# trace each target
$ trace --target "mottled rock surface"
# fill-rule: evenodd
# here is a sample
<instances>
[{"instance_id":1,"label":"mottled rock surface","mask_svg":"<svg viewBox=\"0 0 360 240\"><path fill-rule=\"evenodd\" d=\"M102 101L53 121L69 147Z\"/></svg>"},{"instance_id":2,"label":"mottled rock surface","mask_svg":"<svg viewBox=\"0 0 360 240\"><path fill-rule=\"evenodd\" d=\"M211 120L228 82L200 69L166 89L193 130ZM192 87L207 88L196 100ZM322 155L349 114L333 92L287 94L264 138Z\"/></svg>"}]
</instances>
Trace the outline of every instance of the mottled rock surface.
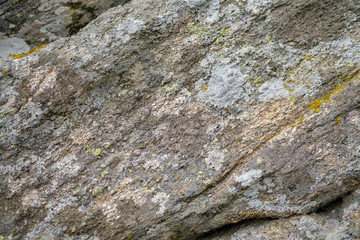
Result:
<instances>
[{"instance_id":1,"label":"mottled rock surface","mask_svg":"<svg viewBox=\"0 0 360 240\"><path fill-rule=\"evenodd\" d=\"M23 36L20 30L43 15L35 18L25 5L17 8L26 23L5 30L0 43L0 174L0 239L291 239L356 239L360 237L359 193L360 168L360 1L280 0L210 0L148 0L116 1L63 1L33 1L33 12L48 10L49 18L40 29L56 23L56 29L65 29L48 36L48 40L41 40L33 29ZM99 9L72 32L70 21L66 22L69 9L76 13L78 6ZM13 6L26 1L0 1L1 6ZM4 12L0 21L13 21Z\"/></svg>"},{"instance_id":2,"label":"mottled rock surface","mask_svg":"<svg viewBox=\"0 0 360 240\"><path fill-rule=\"evenodd\" d=\"M48 43L56 40L61 37L66 37L75 34L92 20L108 9L127 2L130 0L0 0L0 38L17 37L24 39L29 45L34 46Z\"/></svg>"}]
</instances>

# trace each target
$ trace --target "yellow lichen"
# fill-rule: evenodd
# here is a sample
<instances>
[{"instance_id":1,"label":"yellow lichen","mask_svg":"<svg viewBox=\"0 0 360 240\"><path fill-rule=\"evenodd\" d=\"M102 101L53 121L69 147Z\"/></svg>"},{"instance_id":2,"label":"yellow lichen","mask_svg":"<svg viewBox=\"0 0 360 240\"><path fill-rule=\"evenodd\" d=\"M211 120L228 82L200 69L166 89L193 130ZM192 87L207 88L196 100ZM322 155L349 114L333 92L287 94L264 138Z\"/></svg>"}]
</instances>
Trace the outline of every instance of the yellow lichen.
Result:
<instances>
[{"instance_id":1,"label":"yellow lichen","mask_svg":"<svg viewBox=\"0 0 360 240\"><path fill-rule=\"evenodd\" d=\"M208 90L208 85L206 84L202 86L201 85L201 90L205 91Z\"/></svg>"},{"instance_id":2,"label":"yellow lichen","mask_svg":"<svg viewBox=\"0 0 360 240\"><path fill-rule=\"evenodd\" d=\"M328 93L324 95L319 99L315 99L315 100L311 102L309 106L307 106L308 109L314 113L315 113L319 112L322 103L326 103L331 101L331 97L335 95L339 94L340 90L344 87L340 86L336 86L333 90Z\"/></svg>"},{"instance_id":3,"label":"yellow lichen","mask_svg":"<svg viewBox=\"0 0 360 240\"><path fill-rule=\"evenodd\" d=\"M339 125L341 122L341 118L337 117L335 118L334 119L335 123L336 121L335 125Z\"/></svg>"},{"instance_id":4,"label":"yellow lichen","mask_svg":"<svg viewBox=\"0 0 360 240\"><path fill-rule=\"evenodd\" d=\"M297 118L299 119L295 119L294 124L291 124L292 127L294 127L298 126L302 124L304 120L304 118Z\"/></svg>"},{"instance_id":5,"label":"yellow lichen","mask_svg":"<svg viewBox=\"0 0 360 240\"><path fill-rule=\"evenodd\" d=\"M45 43L44 45L42 45L38 47L36 47L27 52L19 54L9 54L8 56L12 57L16 59L19 59L26 56L30 55L32 53L40 51L40 49L44 48L46 47Z\"/></svg>"}]
</instances>

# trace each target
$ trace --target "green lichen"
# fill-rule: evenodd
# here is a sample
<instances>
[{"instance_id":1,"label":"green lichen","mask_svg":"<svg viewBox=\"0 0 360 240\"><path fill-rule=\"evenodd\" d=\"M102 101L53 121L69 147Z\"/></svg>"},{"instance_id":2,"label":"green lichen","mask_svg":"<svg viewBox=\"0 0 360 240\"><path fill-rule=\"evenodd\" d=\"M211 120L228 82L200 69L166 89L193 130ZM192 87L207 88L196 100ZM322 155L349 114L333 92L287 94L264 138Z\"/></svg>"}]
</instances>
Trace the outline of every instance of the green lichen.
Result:
<instances>
[{"instance_id":1,"label":"green lichen","mask_svg":"<svg viewBox=\"0 0 360 240\"><path fill-rule=\"evenodd\" d=\"M171 92L176 90L177 89L179 85L177 84L172 85L171 87L167 85L166 85L163 87L161 88L163 89L167 92Z\"/></svg>"},{"instance_id":2,"label":"green lichen","mask_svg":"<svg viewBox=\"0 0 360 240\"><path fill-rule=\"evenodd\" d=\"M204 179L205 178L205 174L201 171L199 171L199 174L196 180Z\"/></svg>"},{"instance_id":3,"label":"green lichen","mask_svg":"<svg viewBox=\"0 0 360 240\"><path fill-rule=\"evenodd\" d=\"M252 47L254 47L254 44L250 43L245 43L243 46L243 48Z\"/></svg>"},{"instance_id":4,"label":"green lichen","mask_svg":"<svg viewBox=\"0 0 360 240\"><path fill-rule=\"evenodd\" d=\"M64 121L67 126L71 127L75 126L79 121L80 123L80 121L82 117L79 115L72 113L73 114L68 114L60 116L59 115L59 119L60 121Z\"/></svg>"},{"instance_id":5,"label":"green lichen","mask_svg":"<svg viewBox=\"0 0 360 240\"><path fill-rule=\"evenodd\" d=\"M0 133L0 141L2 141L6 139L6 135L5 135L2 133Z\"/></svg>"},{"instance_id":6,"label":"green lichen","mask_svg":"<svg viewBox=\"0 0 360 240\"><path fill-rule=\"evenodd\" d=\"M103 151L99 148L95 148L94 147L93 154L98 157L101 153Z\"/></svg>"},{"instance_id":7,"label":"green lichen","mask_svg":"<svg viewBox=\"0 0 360 240\"><path fill-rule=\"evenodd\" d=\"M132 232L131 232L127 234L126 237L127 240L130 240L133 236Z\"/></svg>"},{"instance_id":8,"label":"green lichen","mask_svg":"<svg viewBox=\"0 0 360 240\"><path fill-rule=\"evenodd\" d=\"M192 22L188 24L186 29L185 31L187 35L191 35L195 34L201 37L207 35L208 33L208 28L203 26L200 25L202 24L196 24Z\"/></svg>"},{"instance_id":9,"label":"green lichen","mask_svg":"<svg viewBox=\"0 0 360 240\"><path fill-rule=\"evenodd\" d=\"M78 193L82 190L78 189L75 189L77 190L73 191L73 195L78 195Z\"/></svg>"},{"instance_id":10,"label":"green lichen","mask_svg":"<svg viewBox=\"0 0 360 240\"><path fill-rule=\"evenodd\" d=\"M104 171L99 175L103 178L108 174L110 173L106 170Z\"/></svg>"},{"instance_id":11,"label":"green lichen","mask_svg":"<svg viewBox=\"0 0 360 240\"><path fill-rule=\"evenodd\" d=\"M229 28L225 28L218 30L217 33L215 40L215 44L221 44L219 43L223 41L225 37L230 35L230 33L228 29Z\"/></svg>"},{"instance_id":12,"label":"green lichen","mask_svg":"<svg viewBox=\"0 0 360 240\"><path fill-rule=\"evenodd\" d=\"M15 109L14 108L10 108L10 109L3 111L5 112L0 113L0 118L2 118L8 115L10 115L14 113L15 111Z\"/></svg>"},{"instance_id":13,"label":"green lichen","mask_svg":"<svg viewBox=\"0 0 360 240\"><path fill-rule=\"evenodd\" d=\"M229 32L228 28L222 28L224 29L220 29L217 33L218 35L223 36L230 34L229 33Z\"/></svg>"},{"instance_id":14,"label":"green lichen","mask_svg":"<svg viewBox=\"0 0 360 240\"><path fill-rule=\"evenodd\" d=\"M147 185L144 189L145 192L147 193L151 193L155 190L153 186L153 188L149 188Z\"/></svg>"},{"instance_id":15,"label":"green lichen","mask_svg":"<svg viewBox=\"0 0 360 240\"><path fill-rule=\"evenodd\" d=\"M204 182L204 184L209 185L211 182L212 181L208 178L206 178Z\"/></svg>"},{"instance_id":16,"label":"green lichen","mask_svg":"<svg viewBox=\"0 0 360 240\"><path fill-rule=\"evenodd\" d=\"M76 114L75 114L72 119L72 120L76 122L80 120L81 120L81 116L80 116Z\"/></svg>"},{"instance_id":17,"label":"green lichen","mask_svg":"<svg viewBox=\"0 0 360 240\"><path fill-rule=\"evenodd\" d=\"M255 77L247 75L246 74L245 81L250 82L252 86L256 87L260 87L262 83L262 80L260 76L255 76Z\"/></svg>"},{"instance_id":18,"label":"green lichen","mask_svg":"<svg viewBox=\"0 0 360 240\"><path fill-rule=\"evenodd\" d=\"M68 119L69 115L65 115L63 116L59 116L60 119L65 121L66 120Z\"/></svg>"},{"instance_id":19,"label":"green lichen","mask_svg":"<svg viewBox=\"0 0 360 240\"><path fill-rule=\"evenodd\" d=\"M105 142L103 145L105 149L109 148L111 144L111 142Z\"/></svg>"},{"instance_id":20,"label":"green lichen","mask_svg":"<svg viewBox=\"0 0 360 240\"><path fill-rule=\"evenodd\" d=\"M119 97L122 96L129 94L132 94L133 92L133 91L129 89L125 89L120 92L118 94Z\"/></svg>"},{"instance_id":21,"label":"green lichen","mask_svg":"<svg viewBox=\"0 0 360 240\"><path fill-rule=\"evenodd\" d=\"M267 35L266 34L265 39L269 41L272 40L272 39L271 35Z\"/></svg>"},{"instance_id":22,"label":"green lichen","mask_svg":"<svg viewBox=\"0 0 360 240\"><path fill-rule=\"evenodd\" d=\"M100 187L97 187L92 190L92 194L93 196L97 196L101 194L102 192L103 194L103 187L99 186Z\"/></svg>"},{"instance_id":23,"label":"green lichen","mask_svg":"<svg viewBox=\"0 0 360 240\"><path fill-rule=\"evenodd\" d=\"M101 148L92 147L91 145L87 145L86 147L85 145L86 152L89 154L94 156L98 158L101 158L101 154L102 152Z\"/></svg>"}]
</instances>

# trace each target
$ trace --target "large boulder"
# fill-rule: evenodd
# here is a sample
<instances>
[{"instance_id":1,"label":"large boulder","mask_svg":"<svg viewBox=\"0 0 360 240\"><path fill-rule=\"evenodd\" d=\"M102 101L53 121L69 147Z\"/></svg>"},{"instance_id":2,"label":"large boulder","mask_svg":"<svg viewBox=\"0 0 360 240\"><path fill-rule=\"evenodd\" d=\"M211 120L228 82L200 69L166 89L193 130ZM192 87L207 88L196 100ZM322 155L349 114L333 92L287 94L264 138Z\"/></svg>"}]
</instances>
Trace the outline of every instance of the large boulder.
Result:
<instances>
[{"instance_id":1,"label":"large boulder","mask_svg":"<svg viewBox=\"0 0 360 240\"><path fill-rule=\"evenodd\" d=\"M0 239L195 239L228 225L252 222L246 229L241 224L232 237L239 239L253 229L260 232L273 227L281 229L282 223L291 224L289 231L304 237L296 230L311 225L322 227L324 218L314 215L330 203L349 194L357 195L360 176L360 62L359 1L282 0L270 1L186 0L133 0L109 9L72 36L22 52L16 47L13 53L1 57L0 110ZM359 223L358 204L355 199L350 209L353 223ZM353 228L345 233L347 237L359 238L359 229ZM325 230L317 230L315 237L322 237ZM347 225L338 219L338 230ZM256 235L247 239L263 239Z\"/></svg>"}]
</instances>

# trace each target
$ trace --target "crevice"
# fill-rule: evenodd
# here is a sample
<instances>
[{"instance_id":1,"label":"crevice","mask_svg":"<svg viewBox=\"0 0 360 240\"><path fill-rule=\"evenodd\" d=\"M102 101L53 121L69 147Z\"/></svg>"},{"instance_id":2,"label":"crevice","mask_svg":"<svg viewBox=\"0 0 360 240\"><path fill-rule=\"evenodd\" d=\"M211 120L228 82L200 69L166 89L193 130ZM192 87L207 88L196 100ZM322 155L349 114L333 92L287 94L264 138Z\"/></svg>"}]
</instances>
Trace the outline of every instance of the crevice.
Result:
<instances>
[{"instance_id":1,"label":"crevice","mask_svg":"<svg viewBox=\"0 0 360 240\"><path fill-rule=\"evenodd\" d=\"M334 213L337 209L341 209L344 202L344 198L352 194L357 188L353 188L355 189L346 193L345 193L338 197L323 204L318 208L306 213L300 214L293 214L289 216L281 217L272 217L256 218L244 220L236 223L227 224L215 229L209 231L193 239L196 240L203 240L219 236L230 235L235 232L242 228L255 224L259 225L267 223L271 221L274 221L282 219L289 219L293 217L299 216L320 215L329 215Z\"/></svg>"},{"instance_id":2,"label":"crevice","mask_svg":"<svg viewBox=\"0 0 360 240\"><path fill-rule=\"evenodd\" d=\"M343 200L344 196L340 196L334 200L320 207L313 212L317 214L323 213L330 212L334 209L340 206L343 202Z\"/></svg>"},{"instance_id":3,"label":"crevice","mask_svg":"<svg viewBox=\"0 0 360 240\"><path fill-rule=\"evenodd\" d=\"M230 233L234 232L240 227L244 227L248 226L252 224L256 221L258 223L264 223L266 222L281 219L279 218L260 218L258 219L249 219L241 221L242 222L233 223L226 225L220 227L207 232L193 239L194 240L204 240L210 237L221 236L222 236L226 233Z\"/></svg>"}]
</instances>

